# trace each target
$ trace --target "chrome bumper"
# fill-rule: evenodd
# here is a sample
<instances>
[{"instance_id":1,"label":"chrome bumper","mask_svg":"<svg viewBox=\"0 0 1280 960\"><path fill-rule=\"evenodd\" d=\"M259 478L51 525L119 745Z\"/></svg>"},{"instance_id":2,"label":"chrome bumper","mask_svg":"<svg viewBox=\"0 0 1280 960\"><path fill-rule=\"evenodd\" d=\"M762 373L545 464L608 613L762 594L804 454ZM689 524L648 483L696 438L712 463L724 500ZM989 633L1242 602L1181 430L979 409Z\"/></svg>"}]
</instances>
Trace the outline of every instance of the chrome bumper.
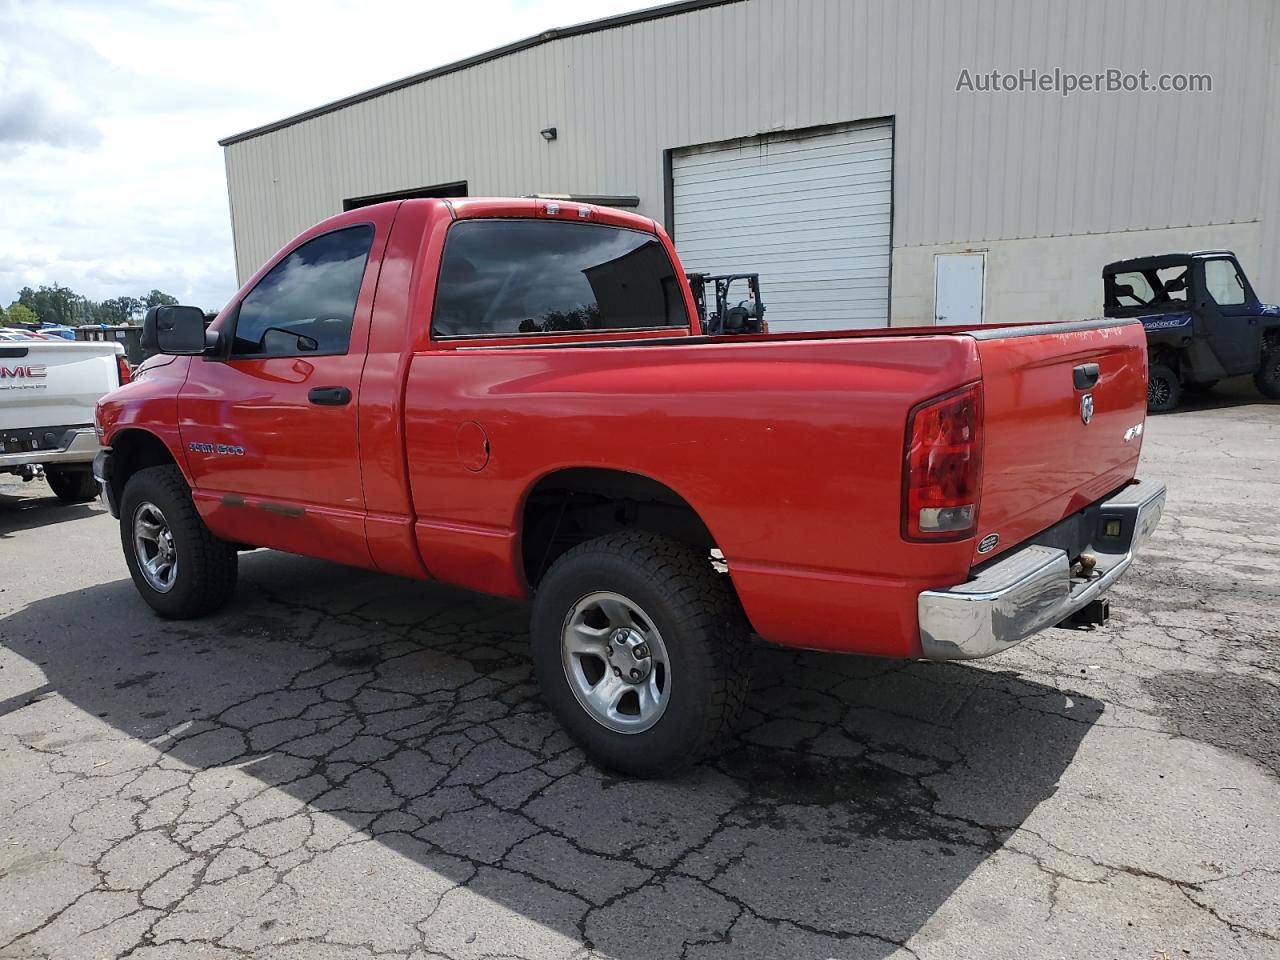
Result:
<instances>
[{"instance_id":1,"label":"chrome bumper","mask_svg":"<svg viewBox=\"0 0 1280 960\"><path fill-rule=\"evenodd\" d=\"M1060 623L1105 593L1122 575L1157 526L1165 505L1166 491L1163 483L1139 482L1128 487L1101 504L1102 522L1120 520L1121 534L1115 537L1097 536L1089 552L1098 560L1090 577L1072 577L1069 557L1063 549L1037 545L1025 546L982 570L971 581L950 588L923 591L917 601L923 657L936 660L975 659L998 653L1041 630Z\"/></svg>"},{"instance_id":2,"label":"chrome bumper","mask_svg":"<svg viewBox=\"0 0 1280 960\"><path fill-rule=\"evenodd\" d=\"M29 464L46 464L91 463L100 447L96 433L92 426L68 429L61 438L58 446L53 448L24 451L0 455L0 468L13 467Z\"/></svg>"}]
</instances>

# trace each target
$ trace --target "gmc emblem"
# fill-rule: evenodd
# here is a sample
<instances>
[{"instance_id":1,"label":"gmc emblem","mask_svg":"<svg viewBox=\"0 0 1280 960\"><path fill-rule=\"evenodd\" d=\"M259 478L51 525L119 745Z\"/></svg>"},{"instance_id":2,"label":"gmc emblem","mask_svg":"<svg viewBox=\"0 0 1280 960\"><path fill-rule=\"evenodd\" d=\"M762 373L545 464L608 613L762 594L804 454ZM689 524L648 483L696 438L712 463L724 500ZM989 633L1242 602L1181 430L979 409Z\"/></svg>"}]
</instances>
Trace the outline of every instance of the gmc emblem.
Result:
<instances>
[{"instance_id":1,"label":"gmc emblem","mask_svg":"<svg viewBox=\"0 0 1280 960\"><path fill-rule=\"evenodd\" d=\"M12 367L6 367L0 366L0 379L23 378L47 378L46 365L36 364Z\"/></svg>"}]
</instances>

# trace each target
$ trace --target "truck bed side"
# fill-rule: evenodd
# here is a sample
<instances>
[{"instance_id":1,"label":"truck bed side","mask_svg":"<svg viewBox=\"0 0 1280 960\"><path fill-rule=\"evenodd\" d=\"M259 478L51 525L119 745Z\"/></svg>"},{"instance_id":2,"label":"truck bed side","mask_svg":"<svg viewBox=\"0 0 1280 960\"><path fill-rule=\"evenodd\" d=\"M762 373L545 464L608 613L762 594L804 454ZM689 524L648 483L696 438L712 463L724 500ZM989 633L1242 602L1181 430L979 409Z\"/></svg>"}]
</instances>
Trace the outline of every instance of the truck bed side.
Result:
<instances>
[{"instance_id":1,"label":"truck bed side","mask_svg":"<svg viewBox=\"0 0 1280 960\"><path fill-rule=\"evenodd\" d=\"M910 655L901 638L913 636L916 593L968 571L971 545L906 543L899 534L904 430L911 406L979 377L977 346L968 336L934 335L811 341L713 342L583 349L509 348L423 352L413 358L405 394L405 431L418 545L429 572L443 580L496 594L521 595L527 590L517 537L526 496L541 478L573 468L603 469L644 476L667 486L699 513L722 552L755 628L772 640L800 646L839 648L856 632L861 650L888 655ZM849 609L852 592L863 614L857 626L832 621ZM487 441L487 463L477 470L476 448Z\"/></svg>"}]
</instances>

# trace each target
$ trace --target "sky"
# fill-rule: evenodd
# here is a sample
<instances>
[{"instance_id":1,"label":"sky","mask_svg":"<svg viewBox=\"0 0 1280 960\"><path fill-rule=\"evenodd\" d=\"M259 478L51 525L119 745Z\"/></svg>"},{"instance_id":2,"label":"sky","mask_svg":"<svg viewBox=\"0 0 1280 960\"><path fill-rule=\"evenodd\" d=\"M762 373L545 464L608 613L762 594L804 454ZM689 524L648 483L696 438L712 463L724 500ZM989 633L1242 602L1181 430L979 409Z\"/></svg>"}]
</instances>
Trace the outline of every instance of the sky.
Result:
<instances>
[{"instance_id":1,"label":"sky","mask_svg":"<svg viewBox=\"0 0 1280 960\"><path fill-rule=\"evenodd\" d=\"M192 305L220 309L236 288L221 138L342 97L557 27L653 5L655 0L257 0L50 0L43 2L0 1L0 306L8 306L22 286L60 283L94 300L161 289Z\"/></svg>"}]
</instances>

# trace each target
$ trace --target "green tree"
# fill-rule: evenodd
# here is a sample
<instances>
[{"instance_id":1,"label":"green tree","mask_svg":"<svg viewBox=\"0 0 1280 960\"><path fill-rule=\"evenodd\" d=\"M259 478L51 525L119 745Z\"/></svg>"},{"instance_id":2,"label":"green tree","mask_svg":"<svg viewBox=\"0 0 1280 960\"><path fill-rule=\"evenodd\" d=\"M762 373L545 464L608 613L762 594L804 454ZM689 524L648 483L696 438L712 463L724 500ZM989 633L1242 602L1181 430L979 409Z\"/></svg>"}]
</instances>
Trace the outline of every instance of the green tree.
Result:
<instances>
[{"instance_id":1,"label":"green tree","mask_svg":"<svg viewBox=\"0 0 1280 960\"><path fill-rule=\"evenodd\" d=\"M36 291L29 286L25 286L19 292L18 298L14 302L14 304L20 305L36 313Z\"/></svg>"},{"instance_id":2,"label":"green tree","mask_svg":"<svg viewBox=\"0 0 1280 960\"><path fill-rule=\"evenodd\" d=\"M142 309L143 304L140 299L129 296L122 296L102 301L93 305L92 314L94 322L112 325L128 324L134 320L136 316Z\"/></svg>"},{"instance_id":3,"label":"green tree","mask_svg":"<svg viewBox=\"0 0 1280 960\"><path fill-rule=\"evenodd\" d=\"M18 302L34 312L40 322L68 325L76 325L86 321L86 299L73 291L55 282L50 286L41 285L37 290L27 287L22 288L19 294Z\"/></svg>"},{"instance_id":4,"label":"green tree","mask_svg":"<svg viewBox=\"0 0 1280 960\"><path fill-rule=\"evenodd\" d=\"M15 326L38 323L39 318L35 312L22 303L15 301L4 312L3 325Z\"/></svg>"},{"instance_id":5,"label":"green tree","mask_svg":"<svg viewBox=\"0 0 1280 960\"><path fill-rule=\"evenodd\" d=\"M152 289L148 295L144 298L145 307L149 308L157 306L165 306L176 305L179 303L178 299L157 289Z\"/></svg>"}]
</instances>

